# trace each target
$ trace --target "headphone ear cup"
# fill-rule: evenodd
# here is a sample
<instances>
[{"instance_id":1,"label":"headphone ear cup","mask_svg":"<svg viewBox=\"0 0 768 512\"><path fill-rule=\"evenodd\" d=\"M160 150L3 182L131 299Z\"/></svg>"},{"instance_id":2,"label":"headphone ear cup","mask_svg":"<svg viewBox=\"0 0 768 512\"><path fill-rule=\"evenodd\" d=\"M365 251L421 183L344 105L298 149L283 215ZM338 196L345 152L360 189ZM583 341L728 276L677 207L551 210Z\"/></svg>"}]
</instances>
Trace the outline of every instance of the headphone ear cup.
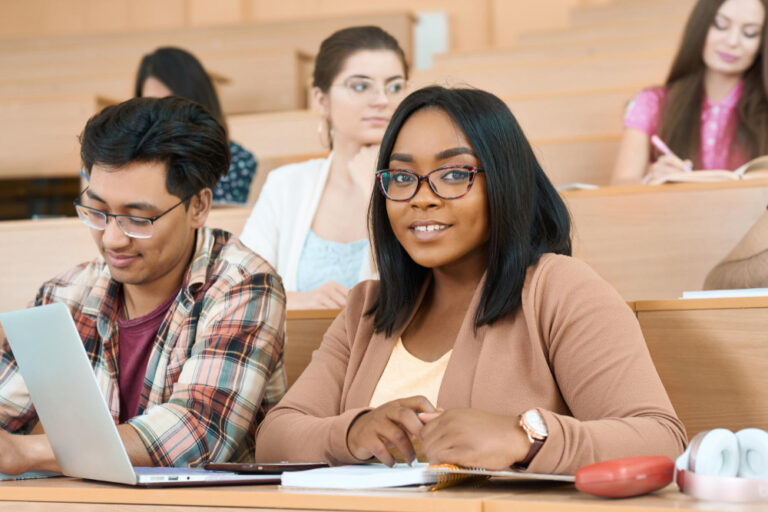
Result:
<instances>
[{"instance_id":1,"label":"headphone ear cup","mask_svg":"<svg viewBox=\"0 0 768 512\"><path fill-rule=\"evenodd\" d=\"M726 429L718 428L706 433L698 444L698 449L694 448L690 456L690 464L692 471L698 474L715 476L734 477L738 474L740 460L739 443L735 434Z\"/></svg>"},{"instance_id":2,"label":"headphone ear cup","mask_svg":"<svg viewBox=\"0 0 768 512\"><path fill-rule=\"evenodd\" d=\"M704 437L710 431L702 431L696 434L690 441L686 449L675 461L675 466L677 470L683 471L692 471L691 462L691 458L695 456L698 450L698 447Z\"/></svg>"},{"instance_id":3,"label":"headphone ear cup","mask_svg":"<svg viewBox=\"0 0 768 512\"><path fill-rule=\"evenodd\" d=\"M740 431L735 434L739 443L740 457L740 463L738 475L747 478L763 478L768 477L768 432L755 428L748 428Z\"/></svg>"}]
</instances>

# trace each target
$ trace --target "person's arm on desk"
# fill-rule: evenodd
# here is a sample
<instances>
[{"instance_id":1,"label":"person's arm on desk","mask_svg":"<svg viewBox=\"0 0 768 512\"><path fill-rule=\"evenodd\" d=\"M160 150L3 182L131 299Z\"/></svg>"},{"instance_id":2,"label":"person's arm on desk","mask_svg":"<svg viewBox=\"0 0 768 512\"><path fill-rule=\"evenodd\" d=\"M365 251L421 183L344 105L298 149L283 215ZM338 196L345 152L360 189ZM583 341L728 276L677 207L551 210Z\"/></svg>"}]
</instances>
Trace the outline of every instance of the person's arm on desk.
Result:
<instances>
[{"instance_id":1,"label":"person's arm on desk","mask_svg":"<svg viewBox=\"0 0 768 512\"><path fill-rule=\"evenodd\" d=\"M56 459L52 448L46 434L28 435L13 434L0 430L0 473L13 474L19 474L29 471L43 471L62 472ZM152 460L148 452L135 429L128 424L118 425L118 431L131 461L134 466L149 466L153 464Z\"/></svg>"},{"instance_id":2,"label":"person's arm on desk","mask_svg":"<svg viewBox=\"0 0 768 512\"><path fill-rule=\"evenodd\" d=\"M705 280L703 289L724 289L768 287L768 212L764 212L762 215L728 255L710 271Z\"/></svg>"}]
</instances>

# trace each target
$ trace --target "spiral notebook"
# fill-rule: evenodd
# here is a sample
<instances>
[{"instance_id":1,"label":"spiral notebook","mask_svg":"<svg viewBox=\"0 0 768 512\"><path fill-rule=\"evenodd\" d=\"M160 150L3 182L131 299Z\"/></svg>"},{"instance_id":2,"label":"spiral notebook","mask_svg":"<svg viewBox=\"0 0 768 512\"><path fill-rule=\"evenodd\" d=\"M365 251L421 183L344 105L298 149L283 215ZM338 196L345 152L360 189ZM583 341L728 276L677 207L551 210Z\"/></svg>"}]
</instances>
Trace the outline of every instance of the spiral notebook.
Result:
<instances>
[{"instance_id":1,"label":"spiral notebook","mask_svg":"<svg viewBox=\"0 0 768 512\"><path fill-rule=\"evenodd\" d=\"M453 485L469 479L497 477L521 480L547 480L567 482L574 482L574 475L560 475L529 473L513 471L494 471L477 468L465 468L451 464L431 465L424 463L415 463L411 466L404 463L399 463L392 467L378 463L372 464L340 466L287 473L282 474L281 486L317 489L335 489L352 490L398 488L414 488L433 490Z\"/></svg>"}]
</instances>

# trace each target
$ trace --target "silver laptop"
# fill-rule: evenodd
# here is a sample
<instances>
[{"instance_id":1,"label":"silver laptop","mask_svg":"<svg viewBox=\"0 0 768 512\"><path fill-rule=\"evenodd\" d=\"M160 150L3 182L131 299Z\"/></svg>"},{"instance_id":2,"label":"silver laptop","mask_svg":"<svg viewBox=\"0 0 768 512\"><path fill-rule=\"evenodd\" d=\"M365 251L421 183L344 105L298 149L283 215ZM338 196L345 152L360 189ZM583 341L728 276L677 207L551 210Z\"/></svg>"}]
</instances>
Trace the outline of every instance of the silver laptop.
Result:
<instances>
[{"instance_id":1,"label":"silver laptop","mask_svg":"<svg viewBox=\"0 0 768 512\"><path fill-rule=\"evenodd\" d=\"M133 467L97 382L82 341L67 307L59 302L47 305L0 314L0 320L33 403L64 474L68 476L142 486L195 485L217 485L241 483L279 483L281 475L245 474L189 468L146 467Z\"/></svg>"}]
</instances>

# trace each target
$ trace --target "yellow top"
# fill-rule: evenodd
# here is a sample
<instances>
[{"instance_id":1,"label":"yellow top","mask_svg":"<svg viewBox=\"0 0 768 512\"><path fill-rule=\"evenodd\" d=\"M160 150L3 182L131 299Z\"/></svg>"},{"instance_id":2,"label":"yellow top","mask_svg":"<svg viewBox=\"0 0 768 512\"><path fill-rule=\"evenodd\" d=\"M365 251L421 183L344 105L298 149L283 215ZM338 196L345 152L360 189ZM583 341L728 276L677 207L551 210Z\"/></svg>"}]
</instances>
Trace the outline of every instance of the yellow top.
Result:
<instances>
[{"instance_id":1,"label":"yellow top","mask_svg":"<svg viewBox=\"0 0 768 512\"><path fill-rule=\"evenodd\" d=\"M375 408L387 402L401 398L418 395L423 395L435 406L437 406L437 399L444 374L451 356L452 350L447 351L441 358L433 362L429 362L421 360L409 353L402 343L402 339L399 337L385 368L376 386L369 405Z\"/></svg>"}]
</instances>

